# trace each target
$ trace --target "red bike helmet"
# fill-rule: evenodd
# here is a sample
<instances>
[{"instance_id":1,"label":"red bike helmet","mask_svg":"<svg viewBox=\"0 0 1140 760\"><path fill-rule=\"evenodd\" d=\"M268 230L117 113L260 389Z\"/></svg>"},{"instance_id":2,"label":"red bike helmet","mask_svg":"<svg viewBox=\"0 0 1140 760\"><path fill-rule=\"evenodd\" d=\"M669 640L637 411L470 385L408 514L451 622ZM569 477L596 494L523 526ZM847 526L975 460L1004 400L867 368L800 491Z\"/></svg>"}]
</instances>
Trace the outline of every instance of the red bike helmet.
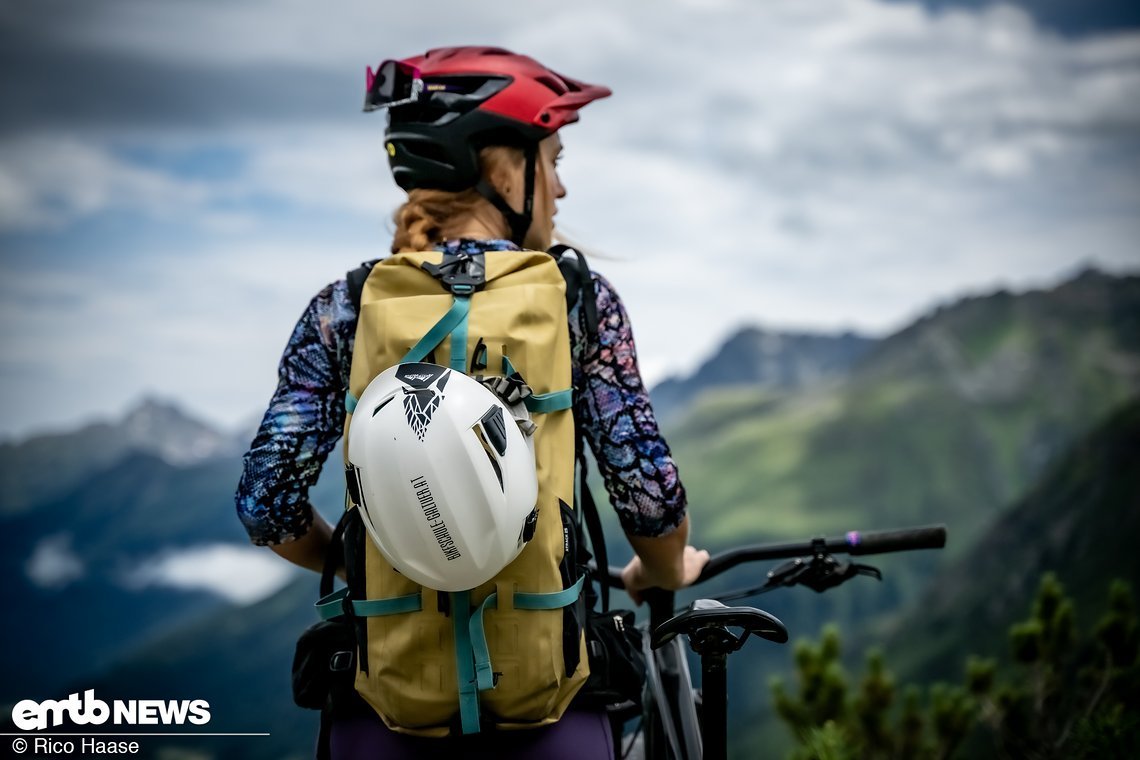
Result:
<instances>
[{"instance_id":1,"label":"red bike helmet","mask_svg":"<svg viewBox=\"0 0 1140 760\"><path fill-rule=\"evenodd\" d=\"M612 94L608 88L584 83L553 72L532 59L500 48L472 46L434 49L421 56L382 63L374 74L369 67L364 110L388 109L389 121L385 136L390 165L397 184L405 190L429 188L453 191L475 188L504 214L512 231L512 240L520 245L530 224L533 204L534 166L538 142L578 118L577 111L589 102ZM481 176L478 154L482 148L494 145L518 146L524 150L526 163L524 207L521 212L512 208Z\"/></svg>"}]
</instances>

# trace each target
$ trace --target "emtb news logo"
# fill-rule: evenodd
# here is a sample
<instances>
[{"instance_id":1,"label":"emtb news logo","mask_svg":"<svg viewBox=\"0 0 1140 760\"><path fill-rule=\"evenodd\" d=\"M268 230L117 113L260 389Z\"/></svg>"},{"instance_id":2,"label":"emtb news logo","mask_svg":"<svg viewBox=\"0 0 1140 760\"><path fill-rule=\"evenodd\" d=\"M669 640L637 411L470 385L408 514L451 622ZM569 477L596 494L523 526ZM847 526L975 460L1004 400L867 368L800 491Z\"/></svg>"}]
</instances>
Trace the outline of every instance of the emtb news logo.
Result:
<instances>
[{"instance_id":1,"label":"emtb news logo","mask_svg":"<svg viewBox=\"0 0 1140 760\"><path fill-rule=\"evenodd\" d=\"M102 725L110 722L116 725L182 725L186 723L202 726L210 721L209 703L204 700L165 701L161 700L115 700L110 704L95 697L94 690L85 690L81 699L79 693L72 693L66 699L37 702L33 700L22 700L14 705L11 716L16 727L23 731L41 730L51 726L56 727L62 725L66 716L73 725Z\"/></svg>"}]
</instances>

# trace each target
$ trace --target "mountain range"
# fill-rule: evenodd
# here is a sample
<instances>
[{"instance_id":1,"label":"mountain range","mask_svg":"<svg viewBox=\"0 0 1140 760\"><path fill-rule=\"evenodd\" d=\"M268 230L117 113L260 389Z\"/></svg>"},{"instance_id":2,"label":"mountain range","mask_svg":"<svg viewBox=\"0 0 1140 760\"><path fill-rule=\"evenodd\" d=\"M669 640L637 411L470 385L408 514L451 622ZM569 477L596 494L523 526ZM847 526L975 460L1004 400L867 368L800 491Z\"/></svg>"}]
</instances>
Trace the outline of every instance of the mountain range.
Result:
<instances>
[{"instance_id":1,"label":"mountain range","mask_svg":"<svg viewBox=\"0 0 1140 760\"><path fill-rule=\"evenodd\" d=\"M704 362L688 377L669 377L651 389L653 408L658 420L666 424L706 393L741 387L763 388L782 391L798 391L811 389L846 377L855 363L876 343L875 339L848 332L836 335L773 331L755 327L746 327L733 334L719 347L714 355Z\"/></svg>"},{"instance_id":2,"label":"mountain range","mask_svg":"<svg viewBox=\"0 0 1140 760\"><path fill-rule=\"evenodd\" d=\"M93 422L75 431L41 434L22 441L0 443L0 516L17 514L43 502L59 496L104 468L113 465L131 452L147 453L173 465L182 466L241 453L249 440L245 436L216 430L209 425L190 416L173 403L146 397L120 420Z\"/></svg>"},{"instance_id":3,"label":"mountain range","mask_svg":"<svg viewBox=\"0 0 1140 760\"><path fill-rule=\"evenodd\" d=\"M5 550L0 556L0 605L20 610L22 623L1 631L3 677L0 681L0 706L24 698L49 698L78 674L91 673L132 652L135 647L227 606L227 600L251 600L273 592L301 572L275 558L268 550L252 547L235 515L233 498L250 435L219 432L171 404L147 399L119 421L88 425L73 433L34 437L23 443L8 443L3 468L6 484L17 490L18 509L0 499L0 524ZM310 494L315 505L331 513L342 505L341 476L331 467ZM49 457L57 450L65 464L54 481L21 478L18 465ZM23 656L29 641L52 652L51 658Z\"/></svg>"},{"instance_id":4,"label":"mountain range","mask_svg":"<svg viewBox=\"0 0 1140 760\"><path fill-rule=\"evenodd\" d=\"M748 536L781 539L852 528L873 529L936 521L947 522L954 537L952 553L965 548L1062 452L1108 412L1140 392L1140 276L1114 277L1090 269L1055 288L1016 295L1000 291L940 307L870 349L839 385L800 392L741 387L700 397L677 422L664 426L694 510L694 528L703 542L716 546Z\"/></svg>"}]
</instances>

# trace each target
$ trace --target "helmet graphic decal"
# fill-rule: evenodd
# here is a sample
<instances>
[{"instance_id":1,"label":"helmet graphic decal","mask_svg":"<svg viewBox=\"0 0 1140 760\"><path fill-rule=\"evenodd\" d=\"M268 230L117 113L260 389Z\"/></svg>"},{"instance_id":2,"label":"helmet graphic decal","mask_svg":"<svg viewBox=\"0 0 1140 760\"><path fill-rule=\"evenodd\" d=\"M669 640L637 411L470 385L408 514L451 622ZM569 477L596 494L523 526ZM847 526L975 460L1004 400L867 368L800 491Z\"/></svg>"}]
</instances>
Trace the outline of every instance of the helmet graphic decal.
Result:
<instances>
[{"instance_id":1,"label":"helmet graphic decal","mask_svg":"<svg viewBox=\"0 0 1140 760\"><path fill-rule=\"evenodd\" d=\"M430 424L433 414L438 407L442 396L433 389L415 390L406 388L403 404L406 417L409 425L416 434L420 441L423 441L426 428Z\"/></svg>"},{"instance_id":2,"label":"helmet graphic decal","mask_svg":"<svg viewBox=\"0 0 1140 760\"><path fill-rule=\"evenodd\" d=\"M443 398L442 392L451 372L445 368L421 363L412 363L401 366L397 372L397 378L405 384L403 404L406 418L409 425L421 442L436 410Z\"/></svg>"}]
</instances>

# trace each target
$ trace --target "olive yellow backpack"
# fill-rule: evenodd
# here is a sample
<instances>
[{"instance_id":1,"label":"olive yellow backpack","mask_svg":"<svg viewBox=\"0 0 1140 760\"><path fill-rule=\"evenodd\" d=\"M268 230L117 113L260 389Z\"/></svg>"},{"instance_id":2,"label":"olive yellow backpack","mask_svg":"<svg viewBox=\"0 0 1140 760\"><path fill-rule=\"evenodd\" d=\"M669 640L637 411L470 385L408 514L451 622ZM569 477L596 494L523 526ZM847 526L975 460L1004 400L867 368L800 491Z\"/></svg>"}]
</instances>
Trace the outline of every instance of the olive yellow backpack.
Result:
<instances>
[{"instance_id":1,"label":"olive yellow backpack","mask_svg":"<svg viewBox=\"0 0 1140 760\"><path fill-rule=\"evenodd\" d=\"M406 734L433 736L546 725L559 720L588 676L579 519L575 511L575 426L573 421L567 291L572 303L582 291L584 316L596 330L592 286L582 257L575 269L557 248L550 253L531 251L491 251L483 253L402 252L349 273L349 294L359 293L358 316L346 404L346 440L357 398L374 377L397 363L425 361L441 364L484 380L497 376L527 387L526 405L532 415L539 488L535 534L517 558L488 583L468 591L447 593L420 586L391 568L353 515L359 500L349 482L344 540L347 587L319 601L318 610L325 620L347 615L355 629L357 643L355 689L391 729Z\"/></svg>"}]
</instances>

